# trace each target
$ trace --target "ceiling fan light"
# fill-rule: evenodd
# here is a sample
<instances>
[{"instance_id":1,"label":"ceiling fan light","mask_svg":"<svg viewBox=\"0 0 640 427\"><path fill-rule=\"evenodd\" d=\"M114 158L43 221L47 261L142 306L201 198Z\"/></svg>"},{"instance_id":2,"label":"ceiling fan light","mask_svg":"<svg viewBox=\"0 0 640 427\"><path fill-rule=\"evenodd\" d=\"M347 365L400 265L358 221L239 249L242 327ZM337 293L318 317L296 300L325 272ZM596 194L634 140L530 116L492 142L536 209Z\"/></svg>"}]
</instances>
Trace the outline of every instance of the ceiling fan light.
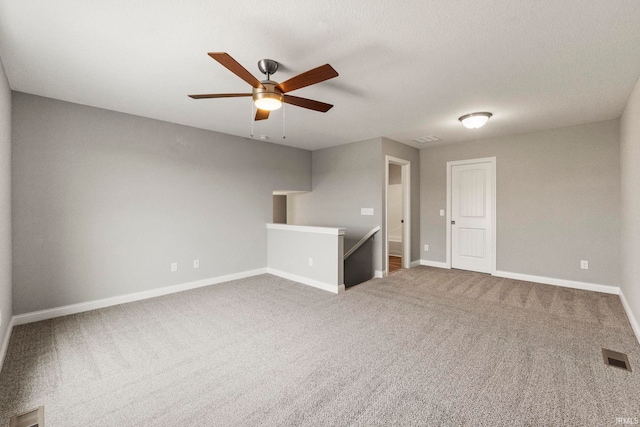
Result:
<instances>
[{"instance_id":1,"label":"ceiling fan light","mask_svg":"<svg viewBox=\"0 0 640 427\"><path fill-rule=\"evenodd\" d=\"M460 117L459 120L466 128L472 129L476 129L484 126L492 115L492 113L486 112L476 112L478 113L473 113L465 115Z\"/></svg>"},{"instance_id":2,"label":"ceiling fan light","mask_svg":"<svg viewBox=\"0 0 640 427\"><path fill-rule=\"evenodd\" d=\"M272 111L281 108L282 104L282 95L277 93L260 92L262 93L255 93L253 99L256 107L261 110Z\"/></svg>"}]
</instances>

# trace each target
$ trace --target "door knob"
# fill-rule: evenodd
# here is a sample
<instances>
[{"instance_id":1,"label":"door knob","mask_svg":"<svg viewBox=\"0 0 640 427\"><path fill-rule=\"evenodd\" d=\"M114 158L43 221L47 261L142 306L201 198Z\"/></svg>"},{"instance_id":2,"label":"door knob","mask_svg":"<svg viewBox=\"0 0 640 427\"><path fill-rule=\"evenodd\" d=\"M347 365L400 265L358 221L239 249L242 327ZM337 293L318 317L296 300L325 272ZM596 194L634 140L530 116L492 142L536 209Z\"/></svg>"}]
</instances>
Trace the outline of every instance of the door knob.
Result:
<instances>
[{"instance_id":1,"label":"door knob","mask_svg":"<svg viewBox=\"0 0 640 427\"><path fill-rule=\"evenodd\" d=\"M454 225L456 224L455 220L451 220L451 224Z\"/></svg>"}]
</instances>

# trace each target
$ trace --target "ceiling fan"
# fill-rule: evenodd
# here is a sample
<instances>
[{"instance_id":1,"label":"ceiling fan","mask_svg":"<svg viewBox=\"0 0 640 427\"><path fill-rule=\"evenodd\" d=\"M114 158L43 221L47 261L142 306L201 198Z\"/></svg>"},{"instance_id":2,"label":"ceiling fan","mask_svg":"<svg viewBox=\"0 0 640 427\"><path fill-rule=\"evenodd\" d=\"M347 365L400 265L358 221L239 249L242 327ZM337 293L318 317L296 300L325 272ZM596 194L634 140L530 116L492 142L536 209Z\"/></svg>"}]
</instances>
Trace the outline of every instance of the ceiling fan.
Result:
<instances>
[{"instance_id":1,"label":"ceiling fan","mask_svg":"<svg viewBox=\"0 0 640 427\"><path fill-rule=\"evenodd\" d=\"M278 70L278 62L268 59L263 59L258 62L258 69L267 76L266 80L260 81L229 55L224 52L210 52L207 54L253 87L252 93L201 94L188 96L194 99L239 97L252 97L257 109L255 120L263 120L268 118L270 111L278 109L285 103L320 112L327 112L333 105L318 101L289 95L286 93L324 81L338 76L337 72L328 64L323 65L293 77L281 83L270 80L270 76Z\"/></svg>"}]
</instances>

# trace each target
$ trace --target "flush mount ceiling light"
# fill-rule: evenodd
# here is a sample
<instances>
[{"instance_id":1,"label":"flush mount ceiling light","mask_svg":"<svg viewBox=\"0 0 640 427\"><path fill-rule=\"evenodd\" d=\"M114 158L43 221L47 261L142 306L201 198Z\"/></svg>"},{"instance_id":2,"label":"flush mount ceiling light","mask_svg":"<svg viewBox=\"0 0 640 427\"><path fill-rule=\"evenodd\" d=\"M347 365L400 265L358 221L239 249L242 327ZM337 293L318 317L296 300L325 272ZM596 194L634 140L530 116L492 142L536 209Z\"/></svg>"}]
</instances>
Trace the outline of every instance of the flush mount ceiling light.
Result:
<instances>
[{"instance_id":1,"label":"flush mount ceiling light","mask_svg":"<svg viewBox=\"0 0 640 427\"><path fill-rule=\"evenodd\" d=\"M486 112L477 112L475 113L468 114L460 117L459 120L466 128L472 129L476 129L484 126L492 115L492 113Z\"/></svg>"}]
</instances>

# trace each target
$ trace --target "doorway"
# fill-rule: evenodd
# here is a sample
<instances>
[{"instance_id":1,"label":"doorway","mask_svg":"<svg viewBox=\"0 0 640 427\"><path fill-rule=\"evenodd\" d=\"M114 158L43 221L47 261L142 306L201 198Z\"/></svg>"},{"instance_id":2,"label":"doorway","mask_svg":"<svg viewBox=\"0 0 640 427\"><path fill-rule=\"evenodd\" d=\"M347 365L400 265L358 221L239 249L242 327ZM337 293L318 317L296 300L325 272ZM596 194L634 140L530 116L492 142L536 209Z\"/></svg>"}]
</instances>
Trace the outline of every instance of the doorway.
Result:
<instances>
[{"instance_id":1,"label":"doorway","mask_svg":"<svg viewBox=\"0 0 640 427\"><path fill-rule=\"evenodd\" d=\"M496 199L495 195L496 181L496 158L489 158L450 162L447 163L447 267L478 272L495 274L496 269Z\"/></svg>"},{"instance_id":2,"label":"doorway","mask_svg":"<svg viewBox=\"0 0 640 427\"><path fill-rule=\"evenodd\" d=\"M409 268L411 259L410 244L410 162L403 159L386 156L385 161L385 241L384 250L385 264L385 276L399 268Z\"/></svg>"}]
</instances>

